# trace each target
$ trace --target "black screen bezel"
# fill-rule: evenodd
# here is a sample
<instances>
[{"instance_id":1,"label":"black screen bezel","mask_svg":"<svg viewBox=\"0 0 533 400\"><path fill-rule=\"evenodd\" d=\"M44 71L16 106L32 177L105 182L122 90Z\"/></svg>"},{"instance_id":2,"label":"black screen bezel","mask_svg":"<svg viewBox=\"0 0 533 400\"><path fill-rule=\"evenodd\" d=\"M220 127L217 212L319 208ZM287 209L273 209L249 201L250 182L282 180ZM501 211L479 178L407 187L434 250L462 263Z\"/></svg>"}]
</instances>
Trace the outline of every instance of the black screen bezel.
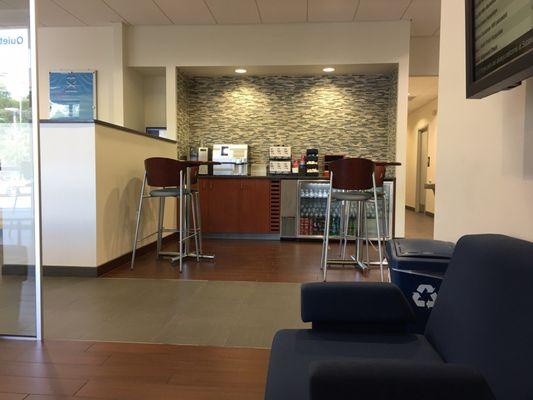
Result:
<instances>
[{"instance_id":1,"label":"black screen bezel","mask_svg":"<svg viewBox=\"0 0 533 400\"><path fill-rule=\"evenodd\" d=\"M466 97L470 99L480 99L506 89L514 87L527 78L533 76L533 50L527 53L519 56L508 62L494 71L475 81L475 45L474 40L475 36L474 5L474 0L465 0L466 10L466 85Z\"/></svg>"}]
</instances>

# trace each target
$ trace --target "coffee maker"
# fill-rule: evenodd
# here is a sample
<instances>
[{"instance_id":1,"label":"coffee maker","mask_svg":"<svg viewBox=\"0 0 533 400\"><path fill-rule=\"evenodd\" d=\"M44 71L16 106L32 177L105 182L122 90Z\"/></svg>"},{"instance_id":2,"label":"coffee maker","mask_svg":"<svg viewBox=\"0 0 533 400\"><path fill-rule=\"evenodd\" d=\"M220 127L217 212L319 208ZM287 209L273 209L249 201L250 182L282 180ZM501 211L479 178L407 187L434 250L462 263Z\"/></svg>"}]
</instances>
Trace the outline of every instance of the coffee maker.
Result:
<instances>
[{"instance_id":1,"label":"coffee maker","mask_svg":"<svg viewBox=\"0 0 533 400\"><path fill-rule=\"evenodd\" d=\"M213 165L213 175L248 175L248 145L244 144L213 144L212 161L221 163L218 165Z\"/></svg>"}]
</instances>

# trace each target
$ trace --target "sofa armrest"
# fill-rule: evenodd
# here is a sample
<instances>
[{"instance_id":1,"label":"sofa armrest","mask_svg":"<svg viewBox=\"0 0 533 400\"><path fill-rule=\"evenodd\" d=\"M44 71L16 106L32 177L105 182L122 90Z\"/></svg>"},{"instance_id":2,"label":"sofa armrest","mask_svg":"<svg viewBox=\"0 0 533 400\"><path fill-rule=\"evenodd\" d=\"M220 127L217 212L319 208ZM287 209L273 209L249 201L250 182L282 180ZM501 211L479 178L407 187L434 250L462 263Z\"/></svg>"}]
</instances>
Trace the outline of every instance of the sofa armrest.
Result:
<instances>
[{"instance_id":1,"label":"sofa armrest","mask_svg":"<svg viewBox=\"0 0 533 400\"><path fill-rule=\"evenodd\" d=\"M338 282L336 283L313 283L303 284L301 288L301 317L304 322L313 322L313 328L349 326L353 328L358 326L362 328L377 327L404 327L408 323L415 322L415 316L407 300L398 287L392 284L385 283Z\"/></svg>"},{"instance_id":2,"label":"sofa armrest","mask_svg":"<svg viewBox=\"0 0 533 400\"><path fill-rule=\"evenodd\" d=\"M311 365L310 378L310 386L311 400L383 400L387 399L404 400L494 400L491 390L482 376L471 368L464 366L449 364L421 364L390 360L368 360L364 361L343 361L319 362Z\"/></svg>"}]
</instances>

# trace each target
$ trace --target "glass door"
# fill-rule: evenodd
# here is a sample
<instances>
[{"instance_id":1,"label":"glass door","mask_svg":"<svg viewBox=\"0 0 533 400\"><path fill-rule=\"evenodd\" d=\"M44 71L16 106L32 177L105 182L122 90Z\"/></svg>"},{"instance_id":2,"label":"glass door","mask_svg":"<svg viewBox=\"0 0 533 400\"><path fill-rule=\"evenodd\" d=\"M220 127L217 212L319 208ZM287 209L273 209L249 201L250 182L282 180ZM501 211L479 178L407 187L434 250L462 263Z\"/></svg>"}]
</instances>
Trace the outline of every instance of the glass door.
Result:
<instances>
[{"instance_id":1,"label":"glass door","mask_svg":"<svg viewBox=\"0 0 533 400\"><path fill-rule=\"evenodd\" d=\"M36 139L38 134L37 118L36 85L32 88L33 73L32 66L33 54L31 44L35 37L35 30L30 28L30 19L34 25L34 18L30 18L30 14L34 15L34 10L29 1L0 2L0 183L0 336L22 336L41 337L40 288L40 249L39 212L38 167L38 143Z\"/></svg>"}]
</instances>

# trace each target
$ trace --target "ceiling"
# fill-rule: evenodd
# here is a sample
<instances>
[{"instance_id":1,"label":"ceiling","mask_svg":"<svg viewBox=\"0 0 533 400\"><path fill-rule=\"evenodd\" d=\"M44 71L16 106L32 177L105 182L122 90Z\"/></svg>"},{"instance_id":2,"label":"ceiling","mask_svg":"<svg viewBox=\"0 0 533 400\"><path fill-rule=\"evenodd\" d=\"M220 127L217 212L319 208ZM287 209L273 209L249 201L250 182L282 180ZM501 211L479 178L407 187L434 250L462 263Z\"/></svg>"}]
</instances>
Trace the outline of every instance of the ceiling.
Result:
<instances>
[{"instance_id":1,"label":"ceiling","mask_svg":"<svg viewBox=\"0 0 533 400\"><path fill-rule=\"evenodd\" d=\"M409 77L409 95L408 112L410 113L417 110L438 97L438 77L433 77L428 76L424 77Z\"/></svg>"},{"instance_id":2,"label":"ceiling","mask_svg":"<svg viewBox=\"0 0 533 400\"><path fill-rule=\"evenodd\" d=\"M289 66L244 66L247 71L247 76L313 76L327 74L322 71L324 65L293 65ZM373 74L387 74L392 72L397 65L395 64L352 64L336 65L334 64L327 67L334 67L335 71L329 74L335 75L352 74L366 75ZM216 67L181 67L178 69L187 76L235 76L235 68L242 66L218 66Z\"/></svg>"},{"instance_id":3,"label":"ceiling","mask_svg":"<svg viewBox=\"0 0 533 400\"><path fill-rule=\"evenodd\" d=\"M383 21L412 20L412 36L435 36L439 35L440 13L440 0L38 0L40 8L40 23L44 26L101 26L117 22L123 22L130 25L171 25L238 24L303 23L324 22ZM28 0L0 0L0 26L18 26L26 24L27 13L24 9Z\"/></svg>"}]
</instances>

